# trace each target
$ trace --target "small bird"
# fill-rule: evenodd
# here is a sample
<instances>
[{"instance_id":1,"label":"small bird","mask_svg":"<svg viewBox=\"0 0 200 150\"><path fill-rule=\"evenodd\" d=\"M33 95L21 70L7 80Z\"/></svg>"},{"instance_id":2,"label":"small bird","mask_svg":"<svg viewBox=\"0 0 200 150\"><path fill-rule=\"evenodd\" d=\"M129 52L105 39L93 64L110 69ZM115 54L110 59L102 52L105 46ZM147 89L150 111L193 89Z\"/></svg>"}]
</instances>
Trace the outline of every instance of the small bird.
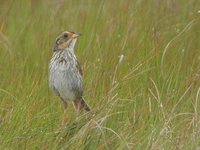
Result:
<instances>
[{"instance_id":1,"label":"small bird","mask_svg":"<svg viewBox=\"0 0 200 150\"><path fill-rule=\"evenodd\" d=\"M74 32L70 31L64 31L57 37L54 45L52 51L53 49L53 55L50 62L49 69L50 73L49 74L49 85L55 94L59 96L62 101L64 105L64 110L66 113L67 104L69 100L73 101L75 108L78 112L83 109L87 111L91 111L89 107L86 103L83 98L83 90L82 75L83 75L81 67L74 53L74 47L76 43L77 39L81 34L79 33Z\"/></svg>"}]
</instances>

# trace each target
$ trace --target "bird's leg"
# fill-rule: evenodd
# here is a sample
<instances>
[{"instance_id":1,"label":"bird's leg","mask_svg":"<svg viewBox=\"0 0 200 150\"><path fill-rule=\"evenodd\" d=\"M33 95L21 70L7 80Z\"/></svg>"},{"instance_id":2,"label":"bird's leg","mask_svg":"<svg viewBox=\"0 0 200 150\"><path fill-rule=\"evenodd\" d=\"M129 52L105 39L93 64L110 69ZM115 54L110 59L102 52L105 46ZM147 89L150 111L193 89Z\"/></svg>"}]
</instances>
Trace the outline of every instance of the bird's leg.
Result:
<instances>
[{"instance_id":1,"label":"bird's leg","mask_svg":"<svg viewBox=\"0 0 200 150\"><path fill-rule=\"evenodd\" d=\"M62 123L59 128L57 132L56 130L57 137L56 135L56 143L59 142L62 135L62 133L60 136L60 132L61 134L64 128L65 128L66 122L66 117L65 119L67 107L67 102L63 99L60 97L63 103L64 108L64 112L62 118Z\"/></svg>"},{"instance_id":2,"label":"bird's leg","mask_svg":"<svg viewBox=\"0 0 200 150\"><path fill-rule=\"evenodd\" d=\"M66 118L65 118L67 110L67 102L66 101L62 99L63 104L64 108L63 118L62 119L62 127L64 127L66 123Z\"/></svg>"},{"instance_id":3,"label":"bird's leg","mask_svg":"<svg viewBox=\"0 0 200 150\"><path fill-rule=\"evenodd\" d=\"M80 112L82 105L81 106L81 101L77 99L78 100L75 100L73 101L76 111L79 116Z\"/></svg>"}]
</instances>

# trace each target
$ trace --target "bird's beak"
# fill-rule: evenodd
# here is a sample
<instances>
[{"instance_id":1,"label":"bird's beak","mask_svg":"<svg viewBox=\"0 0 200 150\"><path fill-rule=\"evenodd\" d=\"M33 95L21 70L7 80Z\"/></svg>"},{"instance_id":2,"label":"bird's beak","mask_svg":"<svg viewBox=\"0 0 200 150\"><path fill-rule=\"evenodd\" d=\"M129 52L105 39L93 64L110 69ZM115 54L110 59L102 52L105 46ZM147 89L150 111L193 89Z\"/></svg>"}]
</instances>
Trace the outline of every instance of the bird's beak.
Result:
<instances>
[{"instance_id":1,"label":"bird's beak","mask_svg":"<svg viewBox=\"0 0 200 150\"><path fill-rule=\"evenodd\" d=\"M74 38L76 38L82 35L83 34L79 33L75 32L72 36Z\"/></svg>"}]
</instances>

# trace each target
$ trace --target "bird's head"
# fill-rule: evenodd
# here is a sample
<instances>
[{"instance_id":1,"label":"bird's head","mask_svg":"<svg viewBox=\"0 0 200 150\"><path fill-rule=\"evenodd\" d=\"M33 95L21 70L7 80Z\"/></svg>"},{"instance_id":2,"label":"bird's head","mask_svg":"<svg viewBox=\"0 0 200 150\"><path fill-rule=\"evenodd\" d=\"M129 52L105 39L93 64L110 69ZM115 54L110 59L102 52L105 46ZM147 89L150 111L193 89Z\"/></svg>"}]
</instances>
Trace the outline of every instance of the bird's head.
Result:
<instances>
[{"instance_id":1,"label":"bird's head","mask_svg":"<svg viewBox=\"0 0 200 150\"><path fill-rule=\"evenodd\" d=\"M78 37L82 34L70 31L65 31L60 34L59 35L56 39L55 44L53 48L54 53L55 52L61 50L69 49L73 50L74 47Z\"/></svg>"}]
</instances>

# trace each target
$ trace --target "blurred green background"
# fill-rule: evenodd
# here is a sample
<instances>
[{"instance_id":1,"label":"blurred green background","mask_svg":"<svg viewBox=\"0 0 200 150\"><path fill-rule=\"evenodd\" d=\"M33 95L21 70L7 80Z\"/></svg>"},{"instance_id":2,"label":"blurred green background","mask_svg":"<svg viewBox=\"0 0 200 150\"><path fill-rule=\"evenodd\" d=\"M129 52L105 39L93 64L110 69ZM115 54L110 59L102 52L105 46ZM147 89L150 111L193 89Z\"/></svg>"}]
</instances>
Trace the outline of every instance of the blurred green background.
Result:
<instances>
[{"instance_id":1,"label":"blurred green background","mask_svg":"<svg viewBox=\"0 0 200 150\"><path fill-rule=\"evenodd\" d=\"M153 149L198 149L200 145L200 112L199 108L200 100L200 14L199 12L200 4L199 0L126 0L53 0L22 0L18 1L10 0L0 0L0 144L0 149ZM81 32L83 35L76 44L75 52L84 70L84 97L92 109L89 113L82 112L78 116L71 103L67 111L67 123L65 127L60 128L63 111L60 99L53 95L48 86L48 66L52 53L51 49L58 34L65 30Z\"/></svg>"}]
</instances>

